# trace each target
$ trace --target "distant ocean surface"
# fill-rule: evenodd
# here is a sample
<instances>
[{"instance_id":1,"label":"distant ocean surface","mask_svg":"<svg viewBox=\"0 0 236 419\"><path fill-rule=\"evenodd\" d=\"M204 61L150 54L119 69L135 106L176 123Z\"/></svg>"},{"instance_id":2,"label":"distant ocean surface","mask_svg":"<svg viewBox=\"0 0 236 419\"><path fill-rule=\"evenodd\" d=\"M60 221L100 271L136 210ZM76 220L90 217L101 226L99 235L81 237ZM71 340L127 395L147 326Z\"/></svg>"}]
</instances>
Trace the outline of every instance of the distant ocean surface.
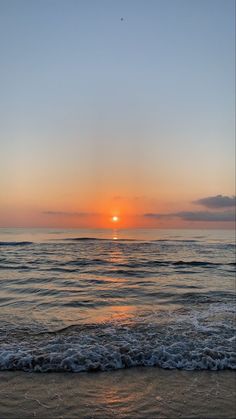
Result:
<instances>
[{"instance_id":1,"label":"distant ocean surface","mask_svg":"<svg viewBox=\"0 0 236 419\"><path fill-rule=\"evenodd\" d=\"M166 369L205 370L236 369L235 346L235 237L233 231L193 230L126 230L122 231L88 230L0 229L0 370L17 370L42 372L61 371L83 372L113 370L138 366L160 367Z\"/></svg>"}]
</instances>

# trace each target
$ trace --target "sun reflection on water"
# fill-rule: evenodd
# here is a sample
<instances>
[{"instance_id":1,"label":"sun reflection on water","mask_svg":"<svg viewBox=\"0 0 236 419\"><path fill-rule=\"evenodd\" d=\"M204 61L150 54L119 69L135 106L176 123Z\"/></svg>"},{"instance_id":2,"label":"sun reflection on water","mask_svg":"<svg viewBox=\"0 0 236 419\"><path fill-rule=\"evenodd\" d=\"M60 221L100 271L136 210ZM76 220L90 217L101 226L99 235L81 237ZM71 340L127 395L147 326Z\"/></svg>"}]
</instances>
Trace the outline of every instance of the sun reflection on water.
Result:
<instances>
[{"instance_id":1,"label":"sun reflection on water","mask_svg":"<svg viewBox=\"0 0 236 419\"><path fill-rule=\"evenodd\" d=\"M112 238L114 240L118 240L119 238L118 234L118 230L117 229L113 229Z\"/></svg>"}]
</instances>

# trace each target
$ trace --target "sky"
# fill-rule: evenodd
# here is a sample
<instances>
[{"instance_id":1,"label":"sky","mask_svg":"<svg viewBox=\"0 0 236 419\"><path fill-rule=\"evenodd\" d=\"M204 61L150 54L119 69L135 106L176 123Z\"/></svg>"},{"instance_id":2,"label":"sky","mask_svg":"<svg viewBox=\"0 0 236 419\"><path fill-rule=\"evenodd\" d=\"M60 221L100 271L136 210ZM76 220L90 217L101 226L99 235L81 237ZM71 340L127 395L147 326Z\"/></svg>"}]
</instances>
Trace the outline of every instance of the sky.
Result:
<instances>
[{"instance_id":1,"label":"sky","mask_svg":"<svg viewBox=\"0 0 236 419\"><path fill-rule=\"evenodd\" d=\"M235 208L235 131L235 88L234 76L235 66L235 2L229 0L0 0L0 227L109 227L113 216L119 217L119 227L202 228L232 228Z\"/></svg>"}]
</instances>

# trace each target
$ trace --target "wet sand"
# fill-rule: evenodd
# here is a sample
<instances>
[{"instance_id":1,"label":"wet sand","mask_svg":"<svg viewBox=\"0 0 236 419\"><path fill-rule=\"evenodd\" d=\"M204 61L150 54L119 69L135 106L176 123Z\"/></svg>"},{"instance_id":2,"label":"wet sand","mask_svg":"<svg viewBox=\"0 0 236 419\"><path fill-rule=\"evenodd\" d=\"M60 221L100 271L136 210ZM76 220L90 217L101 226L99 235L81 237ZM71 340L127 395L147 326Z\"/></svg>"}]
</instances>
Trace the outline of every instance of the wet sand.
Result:
<instances>
[{"instance_id":1,"label":"wet sand","mask_svg":"<svg viewBox=\"0 0 236 419\"><path fill-rule=\"evenodd\" d=\"M102 373L83 373L79 374L67 373L48 373L0 372L0 418L7 418L98 418L102 419L111 418L174 418L178 417L187 418L223 418L232 419L236 417L236 374L232 371L172 371L155 368L135 368Z\"/></svg>"}]
</instances>

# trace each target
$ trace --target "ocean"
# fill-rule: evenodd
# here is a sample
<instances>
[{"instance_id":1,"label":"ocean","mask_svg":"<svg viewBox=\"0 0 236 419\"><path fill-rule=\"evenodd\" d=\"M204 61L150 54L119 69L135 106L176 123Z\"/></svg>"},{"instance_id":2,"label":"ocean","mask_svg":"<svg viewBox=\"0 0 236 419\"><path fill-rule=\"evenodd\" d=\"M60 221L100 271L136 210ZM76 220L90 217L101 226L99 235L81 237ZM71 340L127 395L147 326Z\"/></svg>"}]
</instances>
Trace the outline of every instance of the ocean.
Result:
<instances>
[{"instance_id":1,"label":"ocean","mask_svg":"<svg viewBox=\"0 0 236 419\"><path fill-rule=\"evenodd\" d=\"M231 370L236 368L235 347L235 233L229 230L89 230L24 229L0 229L0 371L88 373L92 371L109 371L110 375L116 370L146 367L170 370Z\"/></svg>"}]
</instances>

